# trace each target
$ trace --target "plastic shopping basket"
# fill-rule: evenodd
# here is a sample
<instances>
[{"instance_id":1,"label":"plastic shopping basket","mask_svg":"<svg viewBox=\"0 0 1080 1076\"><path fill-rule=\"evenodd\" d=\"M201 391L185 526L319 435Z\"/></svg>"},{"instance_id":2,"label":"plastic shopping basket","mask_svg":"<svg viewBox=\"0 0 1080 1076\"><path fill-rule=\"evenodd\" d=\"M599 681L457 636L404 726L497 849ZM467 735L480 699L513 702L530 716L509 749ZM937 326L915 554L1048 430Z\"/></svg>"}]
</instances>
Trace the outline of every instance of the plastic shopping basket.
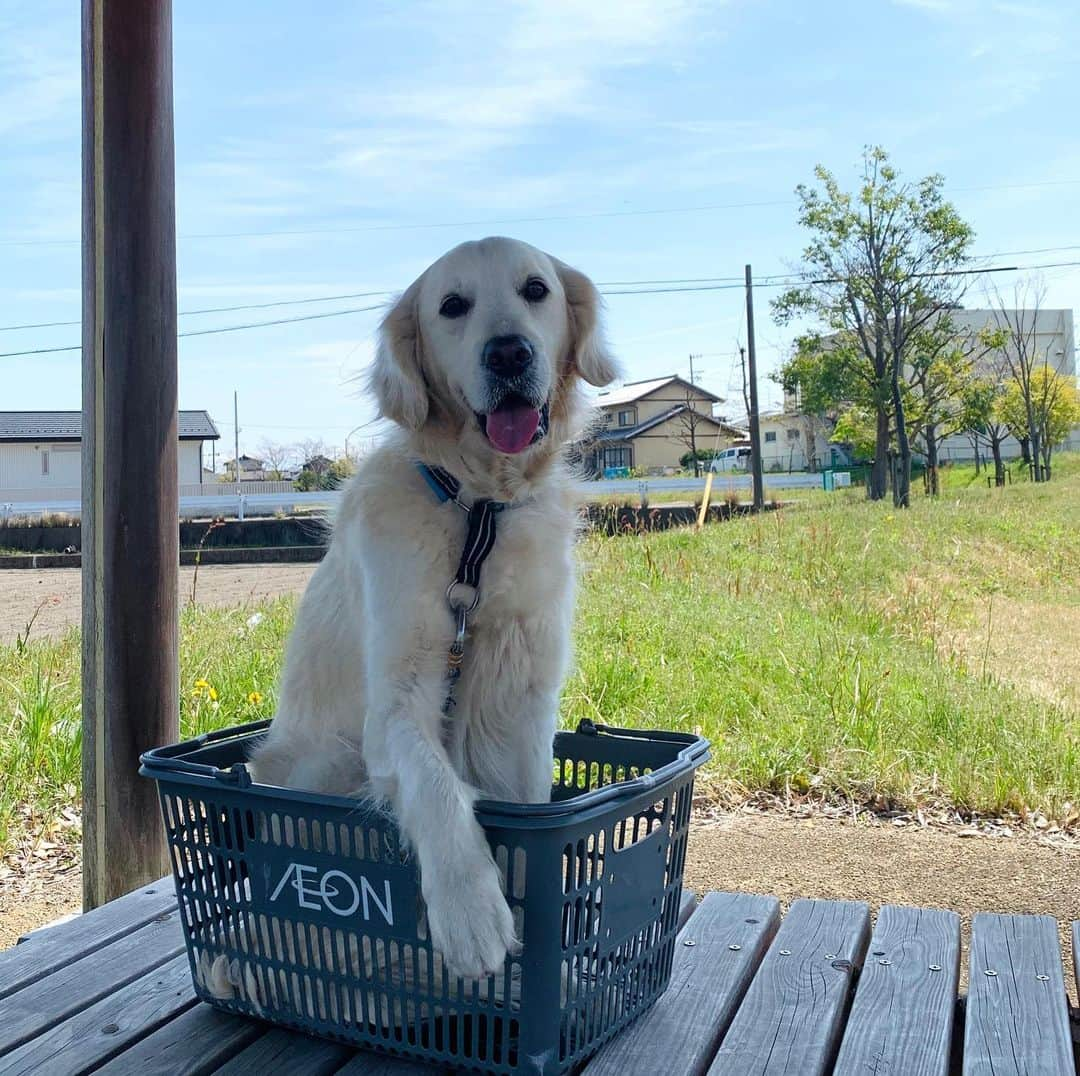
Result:
<instances>
[{"instance_id":1,"label":"plastic shopping basket","mask_svg":"<svg viewBox=\"0 0 1080 1076\"><path fill-rule=\"evenodd\" d=\"M479 981L451 978L429 942L416 862L403 847L393 819L372 802L253 784L244 762L270 722L217 732L145 753L140 772L158 782L180 909L196 992L219 1007L340 1041L491 1073L566 1073L652 1004L668 985L675 939L695 772L708 755L708 741L688 734L616 729L587 722L556 736L552 801L541 805L480 801L475 811L489 838L523 947L498 974Z\"/></svg>"}]
</instances>

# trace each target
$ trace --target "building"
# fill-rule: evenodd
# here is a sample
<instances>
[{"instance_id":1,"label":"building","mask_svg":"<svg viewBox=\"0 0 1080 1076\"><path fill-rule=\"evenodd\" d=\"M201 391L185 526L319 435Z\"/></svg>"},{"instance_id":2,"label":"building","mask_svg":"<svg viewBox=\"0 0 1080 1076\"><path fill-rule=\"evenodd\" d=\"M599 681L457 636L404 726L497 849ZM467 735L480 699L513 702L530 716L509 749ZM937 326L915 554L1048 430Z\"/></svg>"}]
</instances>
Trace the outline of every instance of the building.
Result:
<instances>
[{"instance_id":1,"label":"building","mask_svg":"<svg viewBox=\"0 0 1080 1076\"><path fill-rule=\"evenodd\" d=\"M0 499L78 499L81 486L81 467L82 413L78 411L0 411ZM218 440L220 435L207 411L179 412L178 480L181 486L202 484L204 444Z\"/></svg>"},{"instance_id":2,"label":"building","mask_svg":"<svg viewBox=\"0 0 1080 1076\"><path fill-rule=\"evenodd\" d=\"M976 368L984 375L997 374L1009 379L1007 368L1002 375L1004 356L997 350L986 351L978 340L985 332L1019 326L1030 336L1029 353L1040 366L1044 363L1059 374L1075 382L1077 376L1073 310L1061 308L1033 310L961 309L948 311L948 315L962 337L978 356ZM765 470L799 470L798 442L804 446L801 455L806 469L843 465L844 459L837 460L831 452L838 447L828 443L829 429L821 419L801 413L801 400L797 391L785 392L783 412L762 415L763 446L762 451ZM971 434L961 432L945 437L938 449L941 462L973 460L975 447ZM1014 437L1008 436L1002 444L1003 456L1008 459L1021 457L1021 447ZM1071 433L1064 447L1080 450L1080 432L1080 427ZM988 454L988 447L984 444L979 447L980 456ZM813 439L814 452L806 451Z\"/></svg>"},{"instance_id":3,"label":"building","mask_svg":"<svg viewBox=\"0 0 1080 1076\"><path fill-rule=\"evenodd\" d=\"M268 480L268 475L265 463L262 459L241 454L240 459L240 478L241 482L264 481ZM229 459L224 462L226 480L232 482L236 481L235 473L236 469L235 459Z\"/></svg>"},{"instance_id":4,"label":"building","mask_svg":"<svg viewBox=\"0 0 1080 1076\"><path fill-rule=\"evenodd\" d=\"M978 309L950 311L950 318L962 333L973 340L985 331L1019 326L1030 339L1028 350L1039 366L1046 364L1057 373L1075 383L1077 372L1076 366L1073 310L1069 309L1011 310ZM939 457L942 462L954 460L972 460L975 450L971 437L963 432L945 437L939 449ZM1002 366L1002 356L992 350L978 360L983 373L991 373ZM1002 444L1002 453L1005 459L1020 458L1021 447L1014 437L1008 436ZM1072 449L1080 448L1080 429L1073 430L1065 446ZM986 456L989 450L984 444L980 449L980 454Z\"/></svg>"},{"instance_id":5,"label":"building","mask_svg":"<svg viewBox=\"0 0 1080 1076\"><path fill-rule=\"evenodd\" d=\"M652 474L681 468L680 458L690 452L692 443L699 451L724 447L746 436L746 431L713 415L714 406L723 403L722 398L675 375L630 383L600 394L594 403L601 415L598 430L581 452L588 471L600 474L611 469L637 469Z\"/></svg>"},{"instance_id":6,"label":"building","mask_svg":"<svg viewBox=\"0 0 1080 1076\"><path fill-rule=\"evenodd\" d=\"M849 465L850 457L845 447L829 443L832 425L815 416L786 410L762 412L759 417L763 471L770 472L818 471L826 468Z\"/></svg>"}]
</instances>

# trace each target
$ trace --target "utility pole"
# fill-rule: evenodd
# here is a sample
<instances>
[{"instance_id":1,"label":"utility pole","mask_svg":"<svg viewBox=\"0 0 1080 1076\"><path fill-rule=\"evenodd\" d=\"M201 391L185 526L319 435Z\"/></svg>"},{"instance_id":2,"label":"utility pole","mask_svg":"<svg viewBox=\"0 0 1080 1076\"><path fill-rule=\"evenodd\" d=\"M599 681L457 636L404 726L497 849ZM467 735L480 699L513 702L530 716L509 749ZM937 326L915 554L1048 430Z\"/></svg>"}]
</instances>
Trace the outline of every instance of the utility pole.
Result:
<instances>
[{"instance_id":1,"label":"utility pole","mask_svg":"<svg viewBox=\"0 0 1080 1076\"><path fill-rule=\"evenodd\" d=\"M755 511L762 511L764 507L764 495L756 363L756 357L753 312L752 273L751 266L747 263L745 271L747 319L747 341L750 408L749 417L753 490L753 505Z\"/></svg>"},{"instance_id":2,"label":"utility pole","mask_svg":"<svg viewBox=\"0 0 1080 1076\"><path fill-rule=\"evenodd\" d=\"M237 484L237 493L240 494L240 484L241 472L239 448L238 400L238 392L234 390L234 479Z\"/></svg>"}]
</instances>

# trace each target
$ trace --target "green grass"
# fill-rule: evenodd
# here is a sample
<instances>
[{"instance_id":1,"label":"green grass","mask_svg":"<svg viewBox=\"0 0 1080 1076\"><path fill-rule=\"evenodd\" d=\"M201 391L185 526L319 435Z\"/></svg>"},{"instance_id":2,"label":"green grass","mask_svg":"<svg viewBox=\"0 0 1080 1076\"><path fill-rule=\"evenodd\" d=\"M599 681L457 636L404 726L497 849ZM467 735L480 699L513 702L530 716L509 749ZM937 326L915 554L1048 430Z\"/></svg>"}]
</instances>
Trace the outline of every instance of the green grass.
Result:
<instances>
[{"instance_id":1,"label":"green grass","mask_svg":"<svg viewBox=\"0 0 1080 1076\"><path fill-rule=\"evenodd\" d=\"M583 541L576 666L564 693L564 719L701 731L714 741L709 787L731 794L802 791L860 803L943 804L985 814L1036 811L1067 821L1080 794L1080 658L1068 625L1080 623L1080 459L1060 457L1054 483L990 491L969 469L950 469L936 502L918 495L909 512L866 502L859 491L796 491L796 507L704 529ZM42 827L76 799L80 764L78 635L31 640L24 648L0 648L0 846L26 829ZM185 609L182 615L182 735L272 715L280 659L295 605L286 600L237 610Z\"/></svg>"}]
</instances>

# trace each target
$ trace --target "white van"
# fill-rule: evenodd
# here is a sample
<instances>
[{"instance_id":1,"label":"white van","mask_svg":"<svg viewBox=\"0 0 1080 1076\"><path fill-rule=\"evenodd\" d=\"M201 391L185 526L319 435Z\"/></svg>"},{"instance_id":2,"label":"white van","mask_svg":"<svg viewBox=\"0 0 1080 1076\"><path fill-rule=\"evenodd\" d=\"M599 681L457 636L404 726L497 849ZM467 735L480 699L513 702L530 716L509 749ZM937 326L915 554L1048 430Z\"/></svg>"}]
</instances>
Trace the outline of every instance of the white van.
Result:
<instances>
[{"instance_id":1,"label":"white van","mask_svg":"<svg viewBox=\"0 0 1080 1076\"><path fill-rule=\"evenodd\" d=\"M751 450L749 445L736 445L722 451L711 461L710 468L714 473L718 473L734 471L745 471L749 469Z\"/></svg>"}]
</instances>

